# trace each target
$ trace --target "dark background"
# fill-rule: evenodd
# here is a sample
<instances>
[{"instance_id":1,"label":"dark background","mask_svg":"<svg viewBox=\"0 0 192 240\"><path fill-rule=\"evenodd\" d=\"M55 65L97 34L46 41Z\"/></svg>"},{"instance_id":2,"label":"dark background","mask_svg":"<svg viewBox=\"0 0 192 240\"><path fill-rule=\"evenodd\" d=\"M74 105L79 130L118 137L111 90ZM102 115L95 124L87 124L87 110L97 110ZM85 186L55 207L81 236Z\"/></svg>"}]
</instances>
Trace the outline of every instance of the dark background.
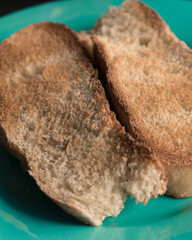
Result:
<instances>
[{"instance_id":1,"label":"dark background","mask_svg":"<svg viewBox=\"0 0 192 240\"><path fill-rule=\"evenodd\" d=\"M17 0L13 1L13 0L12 1L8 0L4 0L0 2L3 2L1 3L0 4L0 16L2 16L9 13L13 12L20 9L28 7L34 5L46 2L51 2L51 0L25 0L21 1Z\"/></svg>"}]
</instances>

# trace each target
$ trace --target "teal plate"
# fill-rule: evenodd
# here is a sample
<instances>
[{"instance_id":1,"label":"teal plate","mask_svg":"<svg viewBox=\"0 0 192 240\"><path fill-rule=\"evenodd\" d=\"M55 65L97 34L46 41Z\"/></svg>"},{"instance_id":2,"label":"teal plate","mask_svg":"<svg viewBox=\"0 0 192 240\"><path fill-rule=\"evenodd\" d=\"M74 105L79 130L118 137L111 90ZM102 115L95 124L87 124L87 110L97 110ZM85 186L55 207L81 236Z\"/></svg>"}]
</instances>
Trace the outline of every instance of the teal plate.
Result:
<instances>
[{"instance_id":1,"label":"teal plate","mask_svg":"<svg viewBox=\"0 0 192 240\"><path fill-rule=\"evenodd\" d=\"M93 240L100 239L121 240L125 239L136 240L183 240L192 239L192 198L182 199L176 199L168 197L158 197L158 199L151 199L145 207L141 204L136 205L134 200L129 199L125 205L125 208L117 218L109 218L105 220L102 226L96 227L87 226L81 223L63 211L43 194L36 185L33 179L21 170L19 162L12 157L4 150L0 146L0 240L33 240L37 239L42 240L83 240L88 239ZM57 1L32 7L0 18L0 41L1 41L17 30L29 24L45 20L65 23L77 31L91 28L97 18L106 11L109 5L118 5L123 1L119 0L73 0L69 1ZM144 1L158 11L178 37L183 40L192 48L192 1L172 0L167 1L149 0Z\"/></svg>"}]
</instances>

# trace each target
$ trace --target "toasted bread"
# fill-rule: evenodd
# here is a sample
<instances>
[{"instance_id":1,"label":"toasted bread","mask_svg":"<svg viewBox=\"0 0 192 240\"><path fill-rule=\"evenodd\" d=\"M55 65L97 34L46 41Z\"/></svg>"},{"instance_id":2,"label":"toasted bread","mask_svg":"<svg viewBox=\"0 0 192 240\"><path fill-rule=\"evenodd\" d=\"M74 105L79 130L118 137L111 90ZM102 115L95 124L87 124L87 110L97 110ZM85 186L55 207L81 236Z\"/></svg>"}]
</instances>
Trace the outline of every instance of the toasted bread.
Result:
<instances>
[{"instance_id":1,"label":"toasted bread","mask_svg":"<svg viewBox=\"0 0 192 240\"><path fill-rule=\"evenodd\" d=\"M160 162L152 160L148 148L135 141L125 131L109 108L102 85L97 78L97 72L92 65L72 30L61 24L44 22L31 25L19 31L1 43L0 48L0 139L3 144L13 155L17 157L34 178L42 191L66 211L83 221L92 225L100 225L107 216L116 216L122 209L128 193L138 201L146 202L150 198L164 193L166 189L166 178Z\"/></svg>"},{"instance_id":2,"label":"toasted bread","mask_svg":"<svg viewBox=\"0 0 192 240\"><path fill-rule=\"evenodd\" d=\"M111 104L121 123L132 136L135 139L147 145L149 149L153 152L154 156L160 160L164 166L168 182L167 194L180 198L192 196L192 150L191 146L192 142L192 51L188 48L186 44L178 39L158 14L144 3L134 0L128 0L118 7L111 7L107 14L103 15L89 33L92 37L94 44L94 59L106 84ZM89 43L88 48L92 48L88 35L84 41L85 45Z\"/></svg>"}]
</instances>

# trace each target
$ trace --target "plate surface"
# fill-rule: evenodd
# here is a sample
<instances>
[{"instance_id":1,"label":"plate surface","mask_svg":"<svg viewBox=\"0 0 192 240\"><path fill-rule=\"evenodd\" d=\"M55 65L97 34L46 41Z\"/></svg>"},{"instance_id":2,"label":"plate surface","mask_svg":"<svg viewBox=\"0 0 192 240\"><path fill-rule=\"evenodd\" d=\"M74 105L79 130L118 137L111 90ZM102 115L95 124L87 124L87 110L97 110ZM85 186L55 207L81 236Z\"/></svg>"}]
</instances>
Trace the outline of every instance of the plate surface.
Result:
<instances>
[{"instance_id":1,"label":"plate surface","mask_svg":"<svg viewBox=\"0 0 192 240\"><path fill-rule=\"evenodd\" d=\"M125 205L125 208L117 218L109 218L105 220L102 226L96 227L86 226L64 212L56 205L49 200L38 188L32 178L22 171L17 160L12 157L4 150L0 146L0 240L30 240L34 239L45 240L59 240L63 239L68 240L83 240L87 239L94 240L118 239L143 240L171 240L192 239L192 198L184 199L175 199L168 197L158 197L158 199L151 199L145 207L142 204L136 205L134 201L129 199ZM0 41L1 41L17 30L29 24L36 22L45 20L65 23L75 30L89 29L94 23L96 18L106 11L109 5L119 5L123 0L69 0L49 3L40 5L17 12L0 18ZM192 1L176 0L163 1L145 0L145 2L158 11L178 37L183 40L192 48L192 14Z\"/></svg>"}]
</instances>

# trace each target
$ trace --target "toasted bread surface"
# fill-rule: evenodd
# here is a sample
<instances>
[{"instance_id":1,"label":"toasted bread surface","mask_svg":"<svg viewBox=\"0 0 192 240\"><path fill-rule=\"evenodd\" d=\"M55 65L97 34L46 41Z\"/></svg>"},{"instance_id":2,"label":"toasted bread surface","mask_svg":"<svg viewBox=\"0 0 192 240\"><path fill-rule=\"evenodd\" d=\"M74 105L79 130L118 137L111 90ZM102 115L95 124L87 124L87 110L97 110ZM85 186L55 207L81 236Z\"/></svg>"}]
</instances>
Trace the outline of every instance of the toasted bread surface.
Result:
<instances>
[{"instance_id":1,"label":"toasted bread surface","mask_svg":"<svg viewBox=\"0 0 192 240\"><path fill-rule=\"evenodd\" d=\"M143 3L135 0L128 0L118 7L111 7L108 12L99 19L96 24L90 32L94 43L94 59L101 73L107 84L108 92L111 102L120 122L125 126L127 131L136 139L146 144L157 158L163 162L169 183L167 193L176 197L192 196L192 188L190 184L189 174L183 176L182 169L186 169L192 173L192 148L191 150L192 139L192 52L185 43L179 40L171 31L168 26L156 12ZM182 186L178 186L182 182L186 182L186 189L182 191ZM172 178L170 173L172 168Z\"/></svg>"}]
</instances>

